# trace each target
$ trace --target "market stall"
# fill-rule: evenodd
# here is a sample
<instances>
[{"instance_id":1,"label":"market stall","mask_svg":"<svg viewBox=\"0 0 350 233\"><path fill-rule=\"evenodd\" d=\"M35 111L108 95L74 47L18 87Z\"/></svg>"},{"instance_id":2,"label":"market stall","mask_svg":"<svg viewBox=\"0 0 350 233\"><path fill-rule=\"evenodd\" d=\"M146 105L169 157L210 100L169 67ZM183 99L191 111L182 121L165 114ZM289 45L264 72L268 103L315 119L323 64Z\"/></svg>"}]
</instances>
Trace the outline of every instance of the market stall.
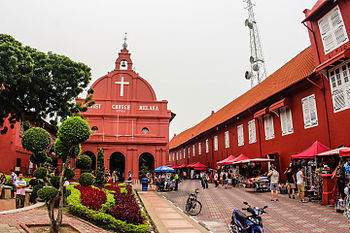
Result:
<instances>
[{"instance_id":1,"label":"market stall","mask_svg":"<svg viewBox=\"0 0 350 233\"><path fill-rule=\"evenodd\" d=\"M231 155L225 159L218 162L217 161L217 165L221 165L219 166L225 165L229 165L233 163L236 158L235 156Z\"/></svg>"}]
</instances>

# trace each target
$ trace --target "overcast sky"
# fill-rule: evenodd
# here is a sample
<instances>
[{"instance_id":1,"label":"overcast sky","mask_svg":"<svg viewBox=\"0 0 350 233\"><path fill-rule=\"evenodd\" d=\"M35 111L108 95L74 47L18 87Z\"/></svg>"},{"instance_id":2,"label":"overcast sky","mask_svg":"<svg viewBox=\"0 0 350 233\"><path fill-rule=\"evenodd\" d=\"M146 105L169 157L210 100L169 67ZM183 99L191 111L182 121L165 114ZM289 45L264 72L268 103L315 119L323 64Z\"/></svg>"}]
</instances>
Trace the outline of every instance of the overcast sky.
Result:
<instances>
[{"instance_id":1,"label":"overcast sky","mask_svg":"<svg viewBox=\"0 0 350 233\"><path fill-rule=\"evenodd\" d=\"M244 72L250 68L249 33L248 28L243 25L247 15L246 4L241 0L179 0L175 1L161 0L54 0L1 1L0 14L0 32L11 35L24 44L46 52L50 51L67 56L76 61L83 62L92 68L93 82L114 68L114 63L121 48L124 32L128 32L128 43L135 70L152 85L159 100L169 100L168 108L177 115L170 125L170 139L175 132L177 134L198 123L209 115L212 110L216 111L250 89L250 82L244 79ZM256 21L257 21L266 62L267 72L271 74L309 45L308 31L301 23L304 17L302 11L306 8L311 9L317 0L253 0Z\"/></svg>"}]
</instances>

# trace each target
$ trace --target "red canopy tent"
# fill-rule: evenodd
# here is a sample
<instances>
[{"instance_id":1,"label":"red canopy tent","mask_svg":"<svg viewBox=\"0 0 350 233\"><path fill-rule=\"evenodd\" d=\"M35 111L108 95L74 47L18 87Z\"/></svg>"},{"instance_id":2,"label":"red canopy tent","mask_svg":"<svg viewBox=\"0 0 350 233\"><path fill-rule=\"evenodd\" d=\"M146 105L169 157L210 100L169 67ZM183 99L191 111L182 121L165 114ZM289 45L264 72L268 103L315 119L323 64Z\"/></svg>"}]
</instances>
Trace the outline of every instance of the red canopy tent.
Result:
<instances>
[{"instance_id":1,"label":"red canopy tent","mask_svg":"<svg viewBox=\"0 0 350 233\"><path fill-rule=\"evenodd\" d=\"M246 160L250 159L243 154L240 154L238 157L233 160L231 164L235 164L239 163L244 160Z\"/></svg>"},{"instance_id":2,"label":"red canopy tent","mask_svg":"<svg viewBox=\"0 0 350 233\"><path fill-rule=\"evenodd\" d=\"M217 161L217 165L227 165L232 164L233 160L237 158L236 157L232 155L231 155L225 159L218 162Z\"/></svg>"},{"instance_id":3,"label":"red canopy tent","mask_svg":"<svg viewBox=\"0 0 350 233\"><path fill-rule=\"evenodd\" d=\"M187 167L187 164L183 164L183 165L178 166L178 168L183 168Z\"/></svg>"},{"instance_id":4,"label":"red canopy tent","mask_svg":"<svg viewBox=\"0 0 350 233\"><path fill-rule=\"evenodd\" d=\"M328 147L317 141L315 141L310 147L300 153L296 154L291 156L292 159L314 159L316 158L316 154L324 152L330 150Z\"/></svg>"},{"instance_id":5,"label":"red canopy tent","mask_svg":"<svg viewBox=\"0 0 350 233\"><path fill-rule=\"evenodd\" d=\"M196 170L204 170L208 169L208 166L205 165L200 163L201 162L198 162L193 164L190 166Z\"/></svg>"},{"instance_id":6,"label":"red canopy tent","mask_svg":"<svg viewBox=\"0 0 350 233\"><path fill-rule=\"evenodd\" d=\"M339 150L339 156L341 157L350 156L350 148L346 148L348 149L343 149Z\"/></svg>"},{"instance_id":7,"label":"red canopy tent","mask_svg":"<svg viewBox=\"0 0 350 233\"><path fill-rule=\"evenodd\" d=\"M174 169L179 168L179 165L174 165L170 167Z\"/></svg>"}]
</instances>

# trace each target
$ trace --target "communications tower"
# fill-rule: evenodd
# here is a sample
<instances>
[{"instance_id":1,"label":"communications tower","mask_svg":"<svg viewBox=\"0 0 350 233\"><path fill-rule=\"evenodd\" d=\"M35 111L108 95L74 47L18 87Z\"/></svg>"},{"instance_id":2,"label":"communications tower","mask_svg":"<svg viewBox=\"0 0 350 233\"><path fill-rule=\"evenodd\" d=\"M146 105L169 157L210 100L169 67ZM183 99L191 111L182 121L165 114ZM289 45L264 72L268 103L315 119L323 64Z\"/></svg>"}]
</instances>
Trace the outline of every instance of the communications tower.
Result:
<instances>
[{"instance_id":1,"label":"communications tower","mask_svg":"<svg viewBox=\"0 0 350 233\"><path fill-rule=\"evenodd\" d=\"M247 26L249 30L250 36L250 56L249 60L251 65L250 71L245 71L245 78L251 81L251 88L258 84L265 79L267 75L266 72L265 62L262 50L262 47L258 30L257 22L256 22L253 10L253 5L251 0L242 0L247 4L246 8L248 11L248 17L245 21L245 26Z\"/></svg>"}]
</instances>

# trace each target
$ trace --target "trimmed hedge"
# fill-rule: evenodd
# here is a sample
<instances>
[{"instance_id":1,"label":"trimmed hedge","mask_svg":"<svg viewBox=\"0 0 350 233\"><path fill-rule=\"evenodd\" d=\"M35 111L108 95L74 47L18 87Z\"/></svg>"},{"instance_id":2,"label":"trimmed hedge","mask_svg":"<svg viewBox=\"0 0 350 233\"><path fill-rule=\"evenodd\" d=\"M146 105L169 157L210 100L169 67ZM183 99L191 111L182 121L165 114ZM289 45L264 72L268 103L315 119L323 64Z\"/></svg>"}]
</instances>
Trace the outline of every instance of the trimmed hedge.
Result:
<instances>
[{"instance_id":1,"label":"trimmed hedge","mask_svg":"<svg viewBox=\"0 0 350 233\"><path fill-rule=\"evenodd\" d=\"M87 121L83 120L81 117L77 116L76 117L72 117L67 119L63 121L59 128L57 133L57 137L63 142L67 144L68 146L75 145L79 144L86 141L91 136L91 132L90 127Z\"/></svg>"},{"instance_id":2,"label":"trimmed hedge","mask_svg":"<svg viewBox=\"0 0 350 233\"><path fill-rule=\"evenodd\" d=\"M67 168L69 169L66 169L65 173L65 177L69 180L73 179L75 175L75 171L71 169Z\"/></svg>"},{"instance_id":3,"label":"trimmed hedge","mask_svg":"<svg viewBox=\"0 0 350 233\"><path fill-rule=\"evenodd\" d=\"M82 173L79 178L79 182L81 186L85 186L86 187L92 185L94 181L94 178L92 174L85 172L86 173Z\"/></svg>"},{"instance_id":4,"label":"trimmed hedge","mask_svg":"<svg viewBox=\"0 0 350 233\"><path fill-rule=\"evenodd\" d=\"M26 131L22 138L22 144L23 148L29 151L33 152L37 152L42 151L48 147L50 145L51 141L51 137L49 133L44 129L39 127L33 127Z\"/></svg>"},{"instance_id":5,"label":"trimmed hedge","mask_svg":"<svg viewBox=\"0 0 350 233\"><path fill-rule=\"evenodd\" d=\"M132 224L128 224L124 221L119 220L110 215L106 213L115 205L115 201L113 195L108 190L104 190L107 195L107 201L102 207L100 211L96 211L92 210L85 206L81 204L80 197L81 193L78 189L74 188L74 185L70 185L67 187L67 191L70 190L71 195L67 197L68 210L72 213L87 220L105 228L113 230L117 232L128 233L145 233L150 232L148 224L142 224L136 225ZM143 216L146 214L142 213L142 215Z\"/></svg>"},{"instance_id":6,"label":"trimmed hedge","mask_svg":"<svg viewBox=\"0 0 350 233\"><path fill-rule=\"evenodd\" d=\"M45 187L41 189L37 192L38 197L46 202L51 200L56 197L57 193L58 195L58 190L54 187Z\"/></svg>"},{"instance_id":7,"label":"trimmed hedge","mask_svg":"<svg viewBox=\"0 0 350 233\"><path fill-rule=\"evenodd\" d=\"M34 171L33 176L39 179L44 179L47 175L47 169L44 167L40 167L38 168Z\"/></svg>"},{"instance_id":8,"label":"trimmed hedge","mask_svg":"<svg viewBox=\"0 0 350 233\"><path fill-rule=\"evenodd\" d=\"M60 138L57 138L55 141L54 146L54 150L57 157L64 159L62 160L66 160L66 157L70 149L70 146L62 141ZM71 155L71 158L76 158L81 152L81 144L75 146Z\"/></svg>"},{"instance_id":9,"label":"trimmed hedge","mask_svg":"<svg viewBox=\"0 0 350 233\"><path fill-rule=\"evenodd\" d=\"M91 168L92 163L92 159L87 155L83 154L84 155L79 156L76 161L76 168L84 170L87 170Z\"/></svg>"}]
</instances>

